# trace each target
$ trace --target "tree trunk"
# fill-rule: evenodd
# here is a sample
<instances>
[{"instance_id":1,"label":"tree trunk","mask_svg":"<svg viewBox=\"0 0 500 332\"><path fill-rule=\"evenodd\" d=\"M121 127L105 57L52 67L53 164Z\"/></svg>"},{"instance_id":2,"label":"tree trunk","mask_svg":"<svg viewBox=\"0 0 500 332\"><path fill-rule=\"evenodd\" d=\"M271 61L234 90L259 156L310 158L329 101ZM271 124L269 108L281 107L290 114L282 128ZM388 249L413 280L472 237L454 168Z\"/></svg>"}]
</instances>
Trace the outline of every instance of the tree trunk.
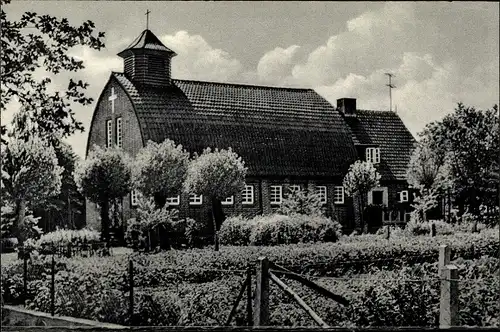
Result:
<instances>
[{"instance_id":1,"label":"tree trunk","mask_svg":"<svg viewBox=\"0 0 500 332\"><path fill-rule=\"evenodd\" d=\"M109 215L109 201L106 199L101 202L101 209L100 213L101 219L101 237L102 241L106 242L107 247L109 247L109 222L110 224Z\"/></svg>"},{"instance_id":2,"label":"tree trunk","mask_svg":"<svg viewBox=\"0 0 500 332\"><path fill-rule=\"evenodd\" d=\"M14 233L18 241L18 259L22 259L24 256L24 252L23 248L25 240L25 235L23 230L24 226L24 222L26 211L26 201L22 199L17 203L16 210L16 223L13 228L14 228Z\"/></svg>"},{"instance_id":3,"label":"tree trunk","mask_svg":"<svg viewBox=\"0 0 500 332\"><path fill-rule=\"evenodd\" d=\"M359 192L358 197L360 212L360 222L362 230L362 233L367 233L367 225L365 225L365 221L364 214L365 213L364 208L364 200L363 202L364 194Z\"/></svg>"},{"instance_id":4,"label":"tree trunk","mask_svg":"<svg viewBox=\"0 0 500 332\"><path fill-rule=\"evenodd\" d=\"M219 251L219 240L218 233L222 224L225 219L225 216L223 210L222 205L220 200L215 198L212 198L212 217L214 229L214 245L215 251Z\"/></svg>"}]
</instances>

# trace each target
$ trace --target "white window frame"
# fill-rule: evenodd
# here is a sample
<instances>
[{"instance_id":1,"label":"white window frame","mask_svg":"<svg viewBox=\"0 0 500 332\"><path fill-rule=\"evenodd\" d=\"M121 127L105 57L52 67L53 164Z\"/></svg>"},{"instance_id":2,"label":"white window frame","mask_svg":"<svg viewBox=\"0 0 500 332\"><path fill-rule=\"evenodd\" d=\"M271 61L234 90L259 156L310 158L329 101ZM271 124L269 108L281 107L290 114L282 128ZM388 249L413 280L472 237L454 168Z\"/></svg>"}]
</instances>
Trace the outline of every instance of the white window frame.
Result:
<instances>
[{"instance_id":1,"label":"white window frame","mask_svg":"<svg viewBox=\"0 0 500 332\"><path fill-rule=\"evenodd\" d=\"M334 189L334 204L344 204L345 202L345 191L343 186L335 186ZM340 191L340 195L339 193Z\"/></svg>"},{"instance_id":2,"label":"white window frame","mask_svg":"<svg viewBox=\"0 0 500 332\"><path fill-rule=\"evenodd\" d=\"M233 205L234 203L234 196L229 196L231 197L228 197L224 200L221 201L221 204L224 205Z\"/></svg>"},{"instance_id":3,"label":"white window frame","mask_svg":"<svg viewBox=\"0 0 500 332\"><path fill-rule=\"evenodd\" d=\"M254 186L252 185L245 185L245 187L243 191L242 192L242 205L250 205L254 204Z\"/></svg>"},{"instance_id":4,"label":"white window frame","mask_svg":"<svg viewBox=\"0 0 500 332\"><path fill-rule=\"evenodd\" d=\"M269 190L269 194L270 204L273 205L278 205L282 204L283 198L283 186L281 185L271 185Z\"/></svg>"},{"instance_id":5,"label":"white window frame","mask_svg":"<svg viewBox=\"0 0 500 332\"><path fill-rule=\"evenodd\" d=\"M132 190L130 194L130 202L132 207L137 207L138 205L138 201L140 197L140 192L136 190Z\"/></svg>"},{"instance_id":6,"label":"white window frame","mask_svg":"<svg viewBox=\"0 0 500 332\"><path fill-rule=\"evenodd\" d=\"M166 203L169 205L180 205L180 195L176 196L167 198Z\"/></svg>"},{"instance_id":7,"label":"white window frame","mask_svg":"<svg viewBox=\"0 0 500 332\"><path fill-rule=\"evenodd\" d=\"M113 140L112 124L112 120L107 120L106 123L106 147L110 148L112 146Z\"/></svg>"},{"instance_id":8,"label":"white window frame","mask_svg":"<svg viewBox=\"0 0 500 332\"><path fill-rule=\"evenodd\" d=\"M289 192L292 193L296 191L300 191L302 189L300 185L296 184L292 185L289 185Z\"/></svg>"},{"instance_id":9,"label":"white window frame","mask_svg":"<svg viewBox=\"0 0 500 332\"><path fill-rule=\"evenodd\" d=\"M203 203L203 195L190 194L189 199L189 205L202 205Z\"/></svg>"},{"instance_id":10,"label":"white window frame","mask_svg":"<svg viewBox=\"0 0 500 332\"><path fill-rule=\"evenodd\" d=\"M409 200L409 194L408 190L404 190L399 193L400 199L399 201L402 202L408 202Z\"/></svg>"},{"instance_id":11,"label":"white window frame","mask_svg":"<svg viewBox=\"0 0 500 332\"><path fill-rule=\"evenodd\" d=\"M320 197L320 203L325 204L327 204L328 198L327 190L327 186L316 186L316 188L317 192Z\"/></svg>"},{"instance_id":12,"label":"white window frame","mask_svg":"<svg viewBox=\"0 0 500 332\"><path fill-rule=\"evenodd\" d=\"M118 148L122 148L123 141L122 138L123 129L122 128L122 119L123 118L119 117L117 118L116 119L116 144Z\"/></svg>"},{"instance_id":13,"label":"white window frame","mask_svg":"<svg viewBox=\"0 0 500 332\"><path fill-rule=\"evenodd\" d=\"M368 147L370 148L366 148L366 161L372 163L372 164L376 164L380 163L380 148L378 147Z\"/></svg>"}]
</instances>

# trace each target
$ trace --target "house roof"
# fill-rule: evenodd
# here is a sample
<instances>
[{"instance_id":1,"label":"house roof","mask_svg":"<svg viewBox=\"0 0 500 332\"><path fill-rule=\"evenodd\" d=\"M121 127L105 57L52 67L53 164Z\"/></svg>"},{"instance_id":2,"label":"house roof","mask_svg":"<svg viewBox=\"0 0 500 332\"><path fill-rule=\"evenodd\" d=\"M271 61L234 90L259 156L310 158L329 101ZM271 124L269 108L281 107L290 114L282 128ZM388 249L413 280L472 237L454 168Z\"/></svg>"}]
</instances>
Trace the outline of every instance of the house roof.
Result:
<instances>
[{"instance_id":1,"label":"house roof","mask_svg":"<svg viewBox=\"0 0 500 332\"><path fill-rule=\"evenodd\" d=\"M340 114L333 106L311 89L280 88L182 80L172 80L172 86L160 88L135 86L123 73L112 73L112 77L118 81L132 99L141 128L144 140L162 141L168 138L180 144L190 152L201 152L205 147L231 148L242 157L248 168L248 176L343 176L352 162L356 159L356 151L352 139L352 133Z\"/></svg>"},{"instance_id":2,"label":"house roof","mask_svg":"<svg viewBox=\"0 0 500 332\"><path fill-rule=\"evenodd\" d=\"M405 180L406 171L416 140L409 131L396 113L387 111L356 110L357 117L345 118L352 131L354 144L358 146L367 146L371 145L380 147L381 161L377 167L381 176L381 180Z\"/></svg>"},{"instance_id":3,"label":"house roof","mask_svg":"<svg viewBox=\"0 0 500 332\"><path fill-rule=\"evenodd\" d=\"M150 30L146 29L124 50L117 55L123 56L125 53L127 51L135 49L146 49L158 51L162 51L176 55L176 53L170 49L165 46Z\"/></svg>"}]
</instances>

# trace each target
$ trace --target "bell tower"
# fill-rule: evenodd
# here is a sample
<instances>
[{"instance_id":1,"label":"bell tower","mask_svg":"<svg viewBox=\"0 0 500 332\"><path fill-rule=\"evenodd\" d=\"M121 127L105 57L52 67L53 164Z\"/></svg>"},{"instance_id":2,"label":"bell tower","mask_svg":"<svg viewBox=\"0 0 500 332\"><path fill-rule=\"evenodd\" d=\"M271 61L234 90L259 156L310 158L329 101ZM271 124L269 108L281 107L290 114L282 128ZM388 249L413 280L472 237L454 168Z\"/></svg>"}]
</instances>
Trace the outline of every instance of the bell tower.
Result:
<instances>
[{"instance_id":1,"label":"bell tower","mask_svg":"<svg viewBox=\"0 0 500 332\"><path fill-rule=\"evenodd\" d=\"M124 74L134 83L140 86L161 87L168 87L171 83L171 59L177 54L168 48L147 28L124 50L117 54L124 60Z\"/></svg>"}]
</instances>

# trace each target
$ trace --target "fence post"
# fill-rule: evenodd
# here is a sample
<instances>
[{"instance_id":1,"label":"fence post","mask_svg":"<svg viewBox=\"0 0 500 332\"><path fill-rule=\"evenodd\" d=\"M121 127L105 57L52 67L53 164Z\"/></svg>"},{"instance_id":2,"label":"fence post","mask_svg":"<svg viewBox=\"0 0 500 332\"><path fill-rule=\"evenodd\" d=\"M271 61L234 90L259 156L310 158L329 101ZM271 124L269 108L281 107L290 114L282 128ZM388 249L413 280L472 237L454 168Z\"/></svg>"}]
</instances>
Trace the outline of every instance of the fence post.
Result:
<instances>
[{"instance_id":1,"label":"fence post","mask_svg":"<svg viewBox=\"0 0 500 332\"><path fill-rule=\"evenodd\" d=\"M50 291L51 301L51 315L54 316L55 314L55 262L54 255L52 255L51 268L51 287Z\"/></svg>"},{"instance_id":2,"label":"fence post","mask_svg":"<svg viewBox=\"0 0 500 332\"><path fill-rule=\"evenodd\" d=\"M451 251L449 247L446 245L440 245L439 252L438 270L438 274L439 278L443 278L442 275L445 266L450 264Z\"/></svg>"},{"instance_id":3,"label":"fence post","mask_svg":"<svg viewBox=\"0 0 500 332\"><path fill-rule=\"evenodd\" d=\"M390 239L390 225L387 225L385 229L385 239L388 239L386 240Z\"/></svg>"},{"instance_id":4,"label":"fence post","mask_svg":"<svg viewBox=\"0 0 500 332\"><path fill-rule=\"evenodd\" d=\"M265 257L259 257L258 261L256 277L256 287L254 307L253 318L253 326L267 326L269 317L269 260Z\"/></svg>"},{"instance_id":5,"label":"fence post","mask_svg":"<svg viewBox=\"0 0 500 332\"><path fill-rule=\"evenodd\" d=\"M440 313L439 322L440 328L447 328L459 326L458 303L459 305L458 282L458 268L453 265L445 265L442 270L440 290Z\"/></svg>"},{"instance_id":6,"label":"fence post","mask_svg":"<svg viewBox=\"0 0 500 332\"><path fill-rule=\"evenodd\" d=\"M134 275L133 262L131 258L129 261L129 318L130 320L129 325L131 326L133 321L134 307L134 281L133 279Z\"/></svg>"},{"instance_id":7,"label":"fence post","mask_svg":"<svg viewBox=\"0 0 500 332\"><path fill-rule=\"evenodd\" d=\"M248 267L247 272L247 319L247 323L250 327L251 326L253 325L252 321L253 317L252 308L252 272L250 267Z\"/></svg>"},{"instance_id":8,"label":"fence post","mask_svg":"<svg viewBox=\"0 0 500 332\"><path fill-rule=\"evenodd\" d=\"M25 254L23 257L23 293L24 297L23 298L23 302L24 306L26 306L27 290L27 257Z\"/></svg>"}]
</instances>

